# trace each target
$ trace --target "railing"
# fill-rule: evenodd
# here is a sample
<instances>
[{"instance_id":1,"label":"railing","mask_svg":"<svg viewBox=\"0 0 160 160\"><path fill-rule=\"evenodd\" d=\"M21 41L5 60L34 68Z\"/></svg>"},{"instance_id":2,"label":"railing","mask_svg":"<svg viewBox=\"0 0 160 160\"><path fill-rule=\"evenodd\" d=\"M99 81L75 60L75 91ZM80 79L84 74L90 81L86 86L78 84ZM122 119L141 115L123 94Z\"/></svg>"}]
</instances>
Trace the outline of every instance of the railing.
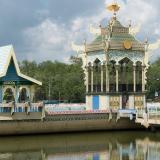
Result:
<instances>
[{"instance_id":1,"label":"railing","mask_svg":"<svg viewBox=\"0 0 160 160\"><path fill-rule=\"evenodd\" d=\"M137 108L136 111L136 118L143 118L145 111L145 109L143 108Z\"/></svg>"},{"instance_id":2,"label":"railing","mask_svg":"<svg viewBox=\"0 0 160 160\"><path fill-rule=\"evenodd\" d=\"M147 107L145 108L141 108L136 110L136 123L139 123L147 128L151 125L160 125L160 107L153 107L149 108L151 107Z\"/></svg>"},{"instance_id":3,"label":"railing","mask_svg":"<svg viewBox=\"0 0 160 160\"><path fill-rule=\"evenodd\" d=\"M147 114L147 117L148 119L153 118L157 118L155 117L160 116L160 107L153 107L155 108L151 107L153 108L140 108L136 109L136 112L137 118L143 118L144 114Z\"/></svg>"},{"instance_id":4,"label":"railing","mask_svg":"<svg viewBox=\"0 0 160 160\"><path fill-rule=\"evenodd\" d=\"M147 112L148 116L148 119L156 119L160 118L160 107L157 107L153 108L148 108Z\"/></svg>"},{"instance_id":5,"label":"railing","mask_svg":"<svg viewBox=\"0 0 160 160\"><path fill-rule=\"evenodd\" d=\"M108 113L106 114L112 113L116 113L119 111L117 110L105 109L107 110L81 110L77 111L73 110L69 111L56 111L46 110L46 113L49 115L61 115L76 114L95 114L99 113L97 114L104 113Z\"/></svg>"},{"instance_id":6,"label":"railing","mask_svg":"<svg viewBox=\"0 0 160 160\"><path fill-rule=\"evenodd\" d=\"M18 103L10 102L12 103L2 104L4 103L0 104L0 113L11 113L11 114L15 113L26 112L27 114L31 112L43 112L44 108L44 107L43 103L28 103L30 102L22 103Z\"/></svg>"}]
</instances>

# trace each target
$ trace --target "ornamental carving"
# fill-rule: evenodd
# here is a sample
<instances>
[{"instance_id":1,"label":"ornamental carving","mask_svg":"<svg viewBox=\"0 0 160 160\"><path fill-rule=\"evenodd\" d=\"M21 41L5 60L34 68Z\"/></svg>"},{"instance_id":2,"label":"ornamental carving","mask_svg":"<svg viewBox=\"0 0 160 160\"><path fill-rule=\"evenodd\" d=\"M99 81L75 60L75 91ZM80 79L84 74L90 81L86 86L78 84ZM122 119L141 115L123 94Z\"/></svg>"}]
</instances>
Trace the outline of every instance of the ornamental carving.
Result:
<instances>
[{"instance_id":1,"label":"ornamental carving","mask_svg":"<svg viewBox=\"0 0 160 160\"><path fill-rule=\"evenodd\" d=\"M93 66L93 64L96 59L100 59L99 60L102 64L106 59L106 55L104 51L101 51L97 52L90 52L90 53L87 58L88 63L86 64L91 63Z\"/></svg>"},{"instance_id":2,"label":"ornamental carving","mask_svg":"<svg viewBox=\"0 0 160 160\"><path fill-rule=\"evenodd\" d=\"M142 108L143 106L143 96L135 96L134 101L135 108Z\"/></svg>"},{"instance_id":3,"label":"ornamental carving","mask_svg":"<svg viewBox=\"0 0 160 160\"><path fill-rule=\"evenodd\" d=\"M114 51L109 51L109 60L112 61L112 60L117 62L117 63L123 59L126 58L130 59L133 63L137 63L135 62L139 61L143 63L144 55L142 52L134 51L131 52L127 51L116 51L112 50Z\"/></svg>"},{"instance_id":4,"label":"ornamental carving","mask_svg":"<svg viewBox=\"0 0 160 160\"><path fill-rule=\"evenodd\" d=\"M120 103L120 99L119 96L111 96L110 99L110 103L109 101L110 106L112 109L116 109L119 108Z\"/></svg>"}]
</instances>

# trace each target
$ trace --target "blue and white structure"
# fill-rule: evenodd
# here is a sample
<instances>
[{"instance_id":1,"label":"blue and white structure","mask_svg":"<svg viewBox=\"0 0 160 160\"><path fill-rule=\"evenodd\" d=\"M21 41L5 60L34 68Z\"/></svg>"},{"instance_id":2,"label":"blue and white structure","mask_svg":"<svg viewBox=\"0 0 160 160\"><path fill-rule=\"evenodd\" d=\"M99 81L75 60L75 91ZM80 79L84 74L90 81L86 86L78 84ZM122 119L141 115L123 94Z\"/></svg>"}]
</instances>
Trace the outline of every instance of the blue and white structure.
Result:
<instances>
[{"instance_id":1,"label":"blue and white structure","mask_svg":"<svg viewBox=\"0 0 160 160\"><path fill-rule=\"evenodd\" d=\"M90 31L95 34L96 37L95 40L90 43L86 43L86 40L83 46L79 46L72 43L72 48L79 53L82 58L83 62L83 67L85 74L86 96L86 105L88 110L102 110L111 109L115 110L120 109L129 109L144 108L146 105L145 91L146 79L146 72L148 64L147 51L148 45L148 41L142 42L138 41L134 36L132 32L131 25L127 26L123 26L118 20L116 13L120 8L117 3L113 3L107 7L107 9L114 12L114 16L109 20L108 26L101 26L97 28L90 27Z\"/></svg>"},{"instance_id":2,"label":"blue and white structure","mask_svg":"<svg viewBox=\"0 0 160 160\"><path fill-rule=\"evenodd\" d=\"M12 101L16 103L34 102L35 90L35 86L38 85L42 85L42 83L36 80L21 73L19 67L15 54L14 50L12 45L10 45L6 46L0 47L0 103L7 103Z\"/></svg>"}]
</instances>

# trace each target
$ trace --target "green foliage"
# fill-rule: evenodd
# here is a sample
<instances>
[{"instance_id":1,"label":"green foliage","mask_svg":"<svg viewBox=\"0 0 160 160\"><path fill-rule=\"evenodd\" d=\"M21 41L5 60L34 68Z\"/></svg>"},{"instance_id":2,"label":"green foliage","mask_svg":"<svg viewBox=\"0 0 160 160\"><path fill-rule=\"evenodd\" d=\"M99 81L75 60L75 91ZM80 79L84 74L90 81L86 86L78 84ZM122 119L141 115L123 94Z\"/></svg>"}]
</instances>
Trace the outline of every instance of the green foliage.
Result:
<instances>
[{"instance_id":1,"label":"green foliage","mask_svg":"<svg viewBox=\"0 0 160 160\"><path fill-rule=\"evenodd\" d=\"M70 102L84 102L85 95L84 76L83 71L81 67L82 63L81 59L72 56L70 62L71 60L71 64L67 64L55 61L56 62L49 61L45 61L41 63L37 64L36 62L22 61L20 64L19 62L20 66L21 72L38 80L42 82L43 84L42 86L37 88L36 99L39 100L44 100L48 99L53 100L67 100Z\"/></svg>"},{"instance_id":2,"label":"green foliage","mask_svg":"<svg viewBox=\"0 0 160 160\"><path fill-rule=\"evenodd\" d=\"M76 57L72 56L70 59L70 64L67 64L55 61L56 62L49 61L45 61L39 64L34 61L32 62L27 61L23 61L19 63L21 71L25 74L34 78L40 81L42 81L43 85L41 87L37 87L36 99L39 100L46 100L44 99L57 100L67 100L70 102L84 102L85 96L84 76L83 71L81 67L82 63L82 60ZM155 98L155 91L159 92L159 96L160 94L160 59L158 59L158 60L151 64L150 65L147 72L147 98L151 99ZM128 67L128 71L130 74L132 68ZM129 78L129 82L132 82L132 78L133 77ZM49 95L49 87L50 89L50 98Z\"/></svg>"},{"instance_id":3,"label":"green foliage","mask_svg":"<svg viewBox=\"0 0 160 160\"><path fill-rule=\"evenodd\" d=\"M147 97L153 99L155 95L155 91L159 92L160 95L160 59L158 59L158 60L151 64L150 65L149 69L148 67L147 76L147 92L148 90L147 94Z\"/></svg>"}]
</instances>

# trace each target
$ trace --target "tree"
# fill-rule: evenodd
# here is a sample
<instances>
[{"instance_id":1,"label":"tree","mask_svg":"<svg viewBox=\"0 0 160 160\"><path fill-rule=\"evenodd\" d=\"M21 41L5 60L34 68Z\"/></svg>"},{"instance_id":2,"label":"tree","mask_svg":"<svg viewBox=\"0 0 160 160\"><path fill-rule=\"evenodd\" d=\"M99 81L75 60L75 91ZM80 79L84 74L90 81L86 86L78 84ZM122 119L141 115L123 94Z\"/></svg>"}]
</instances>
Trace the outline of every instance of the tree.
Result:
<instances>
[{"instance_id":1,"label":"tree","mask_svg":"<svg viewBox=\"0 0 160 160\"><path fill-rule=\"evenodd\" d=\"M84 76L83 69L81 68L82 62L83 61L79 58L75 57L72 56L70 60L71 64L66 64L61 62L55 61L54 62L50 61L45 61L41 63L37 64L36 62L22 61L20 64L20 68L23 73L36 79L42 82L43 85L41 87L37 87L36 98L36 100L45 100L49 99L54 100L59 100L59 99L63 100L67 100L71 102L84 102L85 95Z\"/></svg>"}]
</instances>

